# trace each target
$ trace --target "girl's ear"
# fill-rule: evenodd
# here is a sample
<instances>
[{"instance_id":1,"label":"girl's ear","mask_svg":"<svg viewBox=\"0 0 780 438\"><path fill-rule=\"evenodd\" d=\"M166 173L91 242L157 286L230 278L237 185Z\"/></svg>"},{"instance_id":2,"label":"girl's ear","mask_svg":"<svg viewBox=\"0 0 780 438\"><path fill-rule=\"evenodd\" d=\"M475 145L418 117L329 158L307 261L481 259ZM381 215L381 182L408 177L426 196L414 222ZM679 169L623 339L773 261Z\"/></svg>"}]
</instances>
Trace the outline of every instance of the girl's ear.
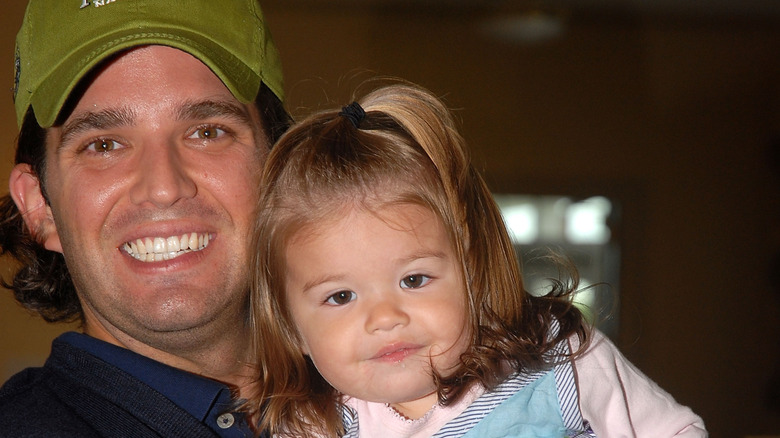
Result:
<instances>
[{"instance_id":1,"label":"girl's ear","mask_svg":"<svg viewBox=\"0 0 780 438\"><path fill-rule=\"evenodd\" d=\"M18 208L26 226L34 238L48 250L62 252L61 244L51 210L42 193L39 178L32 170L30 164L16 164L11 172L9 182L10 195Z\"/></svg>"}]
</instances>

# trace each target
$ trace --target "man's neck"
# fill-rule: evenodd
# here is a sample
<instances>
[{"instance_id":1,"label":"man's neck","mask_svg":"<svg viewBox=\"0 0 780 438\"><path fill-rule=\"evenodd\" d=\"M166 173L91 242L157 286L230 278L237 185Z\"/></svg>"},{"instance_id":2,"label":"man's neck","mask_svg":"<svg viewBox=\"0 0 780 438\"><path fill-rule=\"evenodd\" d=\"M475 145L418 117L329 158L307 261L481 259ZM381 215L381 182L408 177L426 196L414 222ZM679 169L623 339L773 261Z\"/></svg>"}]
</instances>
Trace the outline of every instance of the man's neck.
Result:
<instances>
[{"instance_id":1,"label":"man's neck","mask_svg":"<svg viewBox=\"0 0 780 438\"><path fill-rule=\"evenodd\" d=\"M170 332L145 339L141 341L122 332L107 331L102 324L85 324L85 334L129 350L164 364L223 383L237 390L240 396L250 390L256 379L251 358L250 337L246 328L241 325L212 336L206 336L202 333Z\"/></svg>"}]
</instances>

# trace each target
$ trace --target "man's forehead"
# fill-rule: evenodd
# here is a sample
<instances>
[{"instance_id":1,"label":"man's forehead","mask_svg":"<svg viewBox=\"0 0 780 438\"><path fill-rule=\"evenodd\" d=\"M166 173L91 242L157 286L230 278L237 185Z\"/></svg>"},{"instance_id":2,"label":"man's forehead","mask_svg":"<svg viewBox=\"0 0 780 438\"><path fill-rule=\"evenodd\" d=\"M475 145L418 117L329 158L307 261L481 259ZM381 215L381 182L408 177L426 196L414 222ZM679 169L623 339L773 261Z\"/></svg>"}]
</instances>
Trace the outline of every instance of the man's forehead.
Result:
<instances>
[{"instance_id":1,"label":"man's forehead","mask_svg":"<svg viewBox=\"0 0 780 438\"><path fill-rule=\"evenodd\" d=\"M165 46L142 46L122 53L103 64L81 83L70 97L59 120L59 125L82 113L111 111L131 114L136 117L145 112L158 112L157 116L176 117L212 112L234 113L238 115L248 113L247 105L239 102L217 76L202 62L186 52Z\"/></svg>"}]
</instances>

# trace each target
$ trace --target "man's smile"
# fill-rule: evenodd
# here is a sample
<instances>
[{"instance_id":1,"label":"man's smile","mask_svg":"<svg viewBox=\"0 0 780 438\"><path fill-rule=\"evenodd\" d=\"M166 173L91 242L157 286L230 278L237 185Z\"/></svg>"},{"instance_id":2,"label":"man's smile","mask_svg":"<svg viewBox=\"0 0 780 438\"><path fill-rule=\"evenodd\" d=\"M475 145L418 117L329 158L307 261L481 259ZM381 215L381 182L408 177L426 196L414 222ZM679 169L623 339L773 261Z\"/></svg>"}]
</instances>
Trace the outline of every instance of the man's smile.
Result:
<instances>
[{"instance_id":1,"label":"man's smile","mask_svg":"<svg viewBox=\"0 0 780 438\"><path fill-rule=\"evenodd\" d=\"M191 233L186 233L180 236L171 236L166 238L160 237L152 237L140 238L130 242L126 242L121 248L129 255L140 261L151 262L170 260L184 254L195 251L199 251L207 247L211 238L210 234L206 233L202 234L193 232Z\"/></svg>"}]
</instances>

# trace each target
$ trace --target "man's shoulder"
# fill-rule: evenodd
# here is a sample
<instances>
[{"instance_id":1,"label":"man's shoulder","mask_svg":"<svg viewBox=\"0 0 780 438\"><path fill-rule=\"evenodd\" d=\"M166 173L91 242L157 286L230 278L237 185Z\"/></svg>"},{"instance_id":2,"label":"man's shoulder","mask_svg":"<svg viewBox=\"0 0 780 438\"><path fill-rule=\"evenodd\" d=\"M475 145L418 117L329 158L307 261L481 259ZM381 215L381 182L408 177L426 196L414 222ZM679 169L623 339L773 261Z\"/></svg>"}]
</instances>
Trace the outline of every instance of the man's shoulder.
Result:
<instances>
[{"instance_id":1,"label":"man's shoulder","mask_svg":"<svg viewBox=\"0 0 780 438\"><path fill-rule=\"evenodd\" d=\"M13 376L0 388L0 434L2 438L23 437L85 437L94 436L89 425L71 411L49 387L46 383L47 379L51 378L49 371L44 368L28 368Z\"/></svg>"},{"instance_id":2,"label":"man's shoulder","mask_svg":"<svg viewBox=\"0 0 780 438\"><path fill-rule=\"evenodd\" d=\"M65 380L75 380L75 376L71 375L65 370L56 365L58 359L62 356L56 340L52 347L52 353L43 366L27 368L14 375L0 387L0 418L5 418L9 415L13 416L28 412L37 415L49 416L54 413L50 411L54 406L63 405L63 397L59 389Z\"/></svg>"},{"instance_id":3,"label":"man's shoulder","mask_svg":"<svg viewBox=\"0 0 780 438\"><path fill-rule=\"evenodd\" d=\"M52 395L44 383L44 381L49 373L45 368L28 368L14 375L0 387L0 417L10 411L18 411L27 412L26 408L33 409L38 409L48 402L54 402Z\"/></svg>"},{"instance_id":4,"label":"man's shoulder","mask_svg":"<svg viewBox=\"0 0 780 438\"><path fill-rule=\"evenodd\" d=\"M35 385L41 375L42 369L40 368L28 368L14 375L0 387L0 406L3 406L9 400L21 395L24 395L29 389Z\"/></svg>"},{"instance_id":5,"label":"man's shoulder","mask_svg":"<svg viewBox=\"0 0 780 438\"><path fill-rule=\"evenodd\" d=\"M13 406L20 406L19 402L28 399L36 386L40 380L42 372L42 368L28 368L16 374L15 374L0 387L0 416L3 416Z\"/></svg>"}]
</instances>

